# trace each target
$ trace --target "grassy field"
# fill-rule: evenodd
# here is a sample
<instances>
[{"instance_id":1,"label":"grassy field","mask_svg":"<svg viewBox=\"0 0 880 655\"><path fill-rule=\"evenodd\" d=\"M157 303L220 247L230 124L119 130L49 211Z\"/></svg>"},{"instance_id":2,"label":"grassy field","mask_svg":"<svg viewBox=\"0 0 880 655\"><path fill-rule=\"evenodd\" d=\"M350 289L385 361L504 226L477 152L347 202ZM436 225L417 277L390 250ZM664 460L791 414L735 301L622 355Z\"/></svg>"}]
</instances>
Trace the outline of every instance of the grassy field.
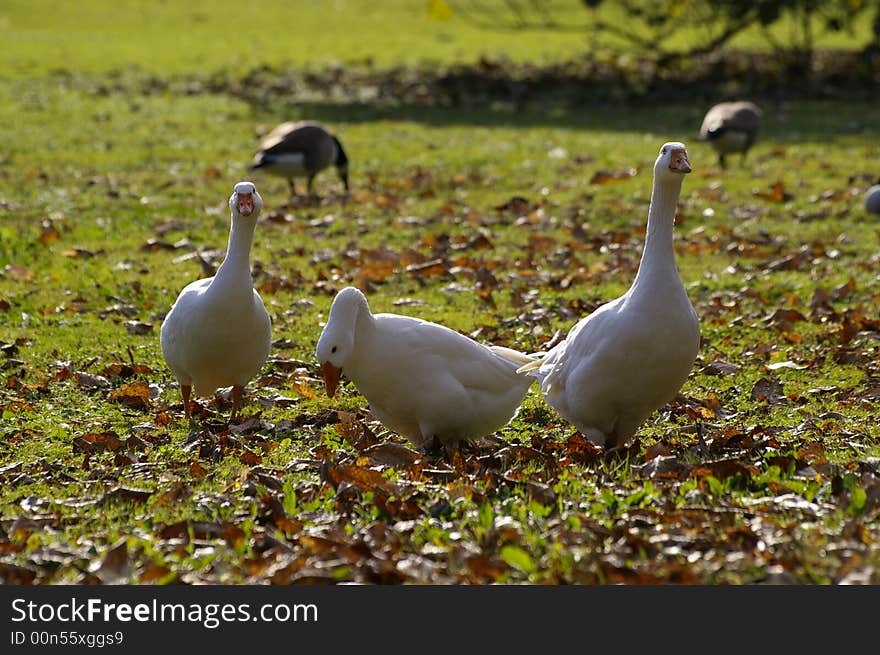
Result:
<instances>
[{"instance_id":1,"label":"grassy field","mask_svg":"<svg viewBox=\"0 0 880 655\"><path fill-rule=\"evenodd\" d=\"M0 32L8 54L0 63L0 77L25 79L61 69L101 73L133 67L162 75L220 70L244 72L258 66L322 67L330 63L385 66L426 62L471 62L482 56L537 63L572 58L594 50L594 41L582 32L563 30L484 30L469 22L453 2L449 14L432 14L429 1L383 0L379 3L362 0L335 0L331 2L280 2L276 0L253 0L244 14L241 4L227 0L152 4L128 0L93 0L76 4L34 0L7 0L0 9ZM819 48L858 48L870 39L870 19L858 23L854 32L821 36L814 45ZM583 9L580 0L555 0L551 14L560 24L586 24L593 14ZM751 29L736 37L731 46L751 49L768 47L761 30ZM499 16L506 16L502 0L479 3L488 8L495 5ZM612 5L602 7L601 18L619 20ZM683 43L703 37L696 32L677 35ZM783 39L791 27L782 23L776 29L776 37Z\"/></svg>"},{"instance_id":2,"label":"grassy field","mask_svg":"<svg viewBox=\"0 0 880 655\"><path fill-rule=\"evenodd\" d=\"M432 21L425 2L386 0L380 3L350 0L322 3L258 0L249 4L245 15L239 2L198 0L187 3L165 3L160 7L130 0L119 2L95 0L79 5L14 0L5 4L0 29L15 56L5 60L9 76L40 74L76 63L77 70L100 72L132 66L164 74L229 68L243 71L259 65L323 66L330 62L386 65L424 61L472 60L480 55L510 55L520 59L565 57L584 48L584 36L577 34L532 33L515 39L523 47L511 48L512 35L506 32L486 33L458 19ZM561 3L566 15L579 16L585 14L575 3Z\"/></svg>"},{"instance_id":3,"label":"grassy field","mask_svg":"<svg viewBox=\"0 0 880 655\"><path fill-rule=\"evenodd\" d=\"M133 62L161 78L282 61L313 65L368 56L385 65L414 54L443 58L504 46L504 39L457 26L451 38L382 37L380 15L358 16L359 3L336 3L334 32L320 35L315 12L299 8L310 39L248 39L291 14L280 5L255 3L254 19L190 3L149 18L96 2L42 16L34 3L7 3L1 27L16 65L0 83L0 274L0 580L10 583L322 582L831 583L880 581L880 429L877 425L880 235L860 196L880 175L876 108L867 103L765 101L765 132L745 164L720 170L709 147L694 138L706 106L696 102L534 111L372 107L353 102L300 105L291 97L268 105L238 94L146 85L141 74L109 72ZM531 391L517 420L453 461L417 453L374 421L351 384L333 401L326 398L313 352L334 292L350 283L368 290L373 309L423 316L483 340L530 351L628 287L640 257L654 159L661 143L683 139L695 171L685 180L676 235L679 268L702 323L703 347L680 397L651 418L625 456L608 458L585 443ZM250 385L243 423L227 426L228 398L205 403L198 428L183 423L179 393L159 351L158 325L181 287L221 261L228 232L228 195L245 170L261 134L278 121L305 117L328 121L352 159L352 196L346 202L331 170L317 178L321 203L289 202L283 180L254 176L266 205L253 245L254 278L273 319L274 352L259 378ZM421 2L382 5L414 26L424 20ZM569 46L538 40L518 54L562 56ZM356 24L365 38L339 49ZM442 266L424 270L407 266L436 259ZM49 74L60 66L84 75ZM601 184L601 171L621 176Z\"/></svg>"}]
</instances>

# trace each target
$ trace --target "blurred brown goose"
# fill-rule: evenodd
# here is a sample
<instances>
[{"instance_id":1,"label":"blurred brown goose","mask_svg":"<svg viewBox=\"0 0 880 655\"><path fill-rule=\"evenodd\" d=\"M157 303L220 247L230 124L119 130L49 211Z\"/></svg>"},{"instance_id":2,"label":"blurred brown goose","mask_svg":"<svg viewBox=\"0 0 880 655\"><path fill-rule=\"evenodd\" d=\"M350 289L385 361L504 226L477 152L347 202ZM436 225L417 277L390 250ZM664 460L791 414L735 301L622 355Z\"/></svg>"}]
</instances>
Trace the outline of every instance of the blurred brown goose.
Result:
<instances>
[{"instance_id":1,"label":"blurred brown goose","mask_svg":"<svg viewBox=\"0 0 880 655\"><path fill-rule=\"evenodd\" d=\"M307 193L313 196L313 180L318 173L331 165L335 166L347 194L349 190L348 171L348 158L338 139L318 123L310 121L286 122L276 127L263 139L251 165L250 170L263 170L270 174L287 178L292 196L296 194L295 177L307 177Z\"/></svg>"},{"instance_id":2,"label":"blurred brown goose","mask_svg":"<svg viewBox=\"0 0 880 655\"><path fill-rule=\"evenodd\" d=\"M700 140L706 141L711 145L718 155L719 166L726 168L725 155L741 152L743 162L748 151L755 142L761 125L762 117L762 110L752 102L744 101L718 103L708 110L704 118L699 135Z\"/></svg>"}]
</instances>

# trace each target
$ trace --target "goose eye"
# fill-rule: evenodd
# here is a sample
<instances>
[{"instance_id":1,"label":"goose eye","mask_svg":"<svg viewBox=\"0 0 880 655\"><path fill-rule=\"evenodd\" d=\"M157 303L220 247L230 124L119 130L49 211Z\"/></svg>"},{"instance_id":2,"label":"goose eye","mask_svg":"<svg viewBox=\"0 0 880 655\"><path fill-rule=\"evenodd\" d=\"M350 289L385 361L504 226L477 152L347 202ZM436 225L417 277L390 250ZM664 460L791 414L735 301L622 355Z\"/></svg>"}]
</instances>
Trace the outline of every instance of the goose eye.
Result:
<instances>
[{"instance_id":1,"label":"goose eye","mask_svg":"<svg viewBox=\"0 0 880 655\"><path fill-rule=\"evenodd\" d=\"M331 353L335 354L337 351L337 347L335 346L333 346L331 350Z\"/></svg>"}]
</instances>

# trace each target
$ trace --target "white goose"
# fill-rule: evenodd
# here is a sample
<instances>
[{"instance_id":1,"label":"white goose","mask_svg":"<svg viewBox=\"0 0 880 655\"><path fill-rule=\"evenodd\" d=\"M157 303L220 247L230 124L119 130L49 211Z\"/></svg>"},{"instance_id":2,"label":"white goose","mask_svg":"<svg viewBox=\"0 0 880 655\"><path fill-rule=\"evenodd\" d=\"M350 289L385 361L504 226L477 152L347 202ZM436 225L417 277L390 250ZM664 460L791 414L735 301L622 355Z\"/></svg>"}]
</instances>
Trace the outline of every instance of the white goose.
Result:
<instances>
[{"instance_id":1,"label":"white goose","mask_svg":"<svg viewBox=\"0 0 880 655\"><path fill-rule=\"evenodd\" d=\"M623 295L603 305L575 325L564 340L551 349L540 360L521 367L518 371L538 378L546 401L596 445L624 446L651 413L673 399L692 369L700 344L699 321L682 283L676 266L673 245L673 223L684 175L691 171L685 146L677 141L663 144L654 166L652 195L648 216L646 240L638 272L629 290Z\"/></svg>"},{"instance_id":2,"label":"white goose","mask_svg":"<svg viewBox=\"0 0 880 655\"><path fill-rule=\"evenodd\" d=\"M261 298L253 286L250 267L250 254L256 222L264 203L253 183L244 181L236 184L229 200L231 212L231 227L226 255L215 276L190 283L182 290L162 323L160 337L164 358L180 385L186 418L190 418L190 397L193 390L197 396L211 395L220 387L232 386L232 407L230 421L236 418L245 386L258 372L268 357L271 345L271 321Z\"/></svg>"},{"instance_id":3,"label":"white goose","mask_svg":"<svg viewBox=\"0 0 880 655\"><path fill-rule=\"evenodd\" d=\"M503 427L514 417L531 383L530 379L516 374L517 367L532 360L529 356L499 346L487 346L444 326L415 318L388 313L372 314L366 297L355 287L345 287L334 298L327 321L316 347L316 355L321 365L328 395L333 398L343 371L369 403L371 411L385 427L405 437L417 447L426 447L436 438L442 445L454 448L460 441L474 441Z\"/></svg>"}]
</instances>

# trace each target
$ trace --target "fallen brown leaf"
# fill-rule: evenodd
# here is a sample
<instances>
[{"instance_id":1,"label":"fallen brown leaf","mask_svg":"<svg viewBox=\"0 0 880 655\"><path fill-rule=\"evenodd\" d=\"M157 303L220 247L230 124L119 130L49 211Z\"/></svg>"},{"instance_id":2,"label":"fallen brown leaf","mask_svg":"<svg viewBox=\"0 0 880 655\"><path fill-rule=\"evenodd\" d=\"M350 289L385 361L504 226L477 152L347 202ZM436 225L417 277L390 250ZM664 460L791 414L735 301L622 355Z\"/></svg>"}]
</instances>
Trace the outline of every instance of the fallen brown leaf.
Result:
<instances>
[{"instance_id":1,"label":"fallen brown leaf","mask_svg":"<svg viewBox=\"0 0 880 655\"><path fill-rule=\"evenodd\" d=\"M151 407L149 386L145 382L139 381L135 381L116 390L110 394L110 400L116 402L133 409L150 409Z\"/></svg>"},{"instance_id":2,"label":"fallen brown leaf","mask_svg":"<svg viewBox=\"0 0 880 655\"><path fill-rule=\"evenodd\" d=\"M771 405L787 405L789 401L783 392L782 384L779 380L767 378L762 378L756 382L751 391L750 396L750 400L754 402L765 402Z\"/></svg>"},{"instance_id":3,"label":"fallen brown leaf","mask_svg":"<svg viewBox=\"0 0 880 655\"><path fill-rule=\"evenodd\" d=\"M753 194L754 195L770 202L781 203L792 199L793 195L786 191L783 181L776 181L770 189L769 191L754 191Z\"/></svg>"},{"instance_id":4,"label":"fallen brown leaf","mask_svg":"<svg viewBox=\"0 0 880 655\"><path fill-rule=\"evenodd\" d=\"M632 167L618 171L600 170L594 173L589 182L592 184L604 185L625 180L635 176L638 174L638 168Z\"/></svg>"}]
</instances>

